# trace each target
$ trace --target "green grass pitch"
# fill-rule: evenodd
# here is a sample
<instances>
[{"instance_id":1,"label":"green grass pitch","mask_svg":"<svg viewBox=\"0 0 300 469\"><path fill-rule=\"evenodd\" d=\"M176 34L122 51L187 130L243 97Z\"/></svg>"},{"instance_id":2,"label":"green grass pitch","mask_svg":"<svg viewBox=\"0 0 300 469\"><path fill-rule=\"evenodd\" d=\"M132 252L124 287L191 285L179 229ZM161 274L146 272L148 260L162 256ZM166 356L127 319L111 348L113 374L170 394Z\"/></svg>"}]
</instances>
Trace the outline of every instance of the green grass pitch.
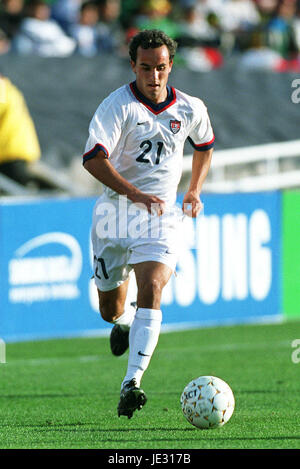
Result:
<instances>
[{"instance_id":1,"label":"green grass pitch","mask_svg":"<svg viewBox=\"0 0 300 469\"><path fill-rule=\"evenodd\" d=\"M192 330L161 334L158 345L148 369L143 378L142 386L148 397L147 405L130 420L125 417L118 418L116 408L118 403L120 383L126 371L128 352L122 357L113 357L110 352L108 338L67 339L7 344L5 364L0 364L0 449L39 448L157 449L247 449L300 448L300 364L297 359L300 355L292 346L293 341L300 338L300 322L288 322L282 324L233 326ZM189 424L183 416L179 402L182 389L192 378L209 374L222 378L232 387L236 401L235 411L231 419L223 428L209 430L199 430Z\"/></svg>"}]
</instances>

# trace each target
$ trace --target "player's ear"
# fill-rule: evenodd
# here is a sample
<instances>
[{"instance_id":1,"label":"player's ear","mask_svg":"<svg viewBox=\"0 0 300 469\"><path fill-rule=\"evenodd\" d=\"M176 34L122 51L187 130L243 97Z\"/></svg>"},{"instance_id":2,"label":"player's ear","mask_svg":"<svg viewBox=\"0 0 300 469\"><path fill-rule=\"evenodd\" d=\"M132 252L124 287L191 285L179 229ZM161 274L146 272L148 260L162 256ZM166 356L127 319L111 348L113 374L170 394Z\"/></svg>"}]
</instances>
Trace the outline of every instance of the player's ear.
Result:
<instances>
[{"instance_id":1,"label":"player's ear","mask_svg":"<svg viewBox=\"0 0 300 469\"><path fill-rule=\"evenodd\" d=\"M135 74L136 72L136 62L135 62L132 60L130 60L130 64L132 69Z\"/></svg>"}]
</instances>

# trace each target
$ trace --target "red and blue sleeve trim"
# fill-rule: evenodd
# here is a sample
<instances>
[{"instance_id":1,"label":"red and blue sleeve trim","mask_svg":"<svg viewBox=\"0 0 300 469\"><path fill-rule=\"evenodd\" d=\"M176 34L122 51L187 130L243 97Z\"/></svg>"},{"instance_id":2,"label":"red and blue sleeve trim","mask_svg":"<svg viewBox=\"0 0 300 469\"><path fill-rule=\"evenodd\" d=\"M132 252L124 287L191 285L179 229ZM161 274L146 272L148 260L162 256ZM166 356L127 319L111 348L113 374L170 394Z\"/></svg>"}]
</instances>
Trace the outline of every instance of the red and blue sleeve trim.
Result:
<instances>
[{"instance_id":1,"label":"red and blue sleeve trim","mask_svg":"<svg viewBox=\"0 0 300 469\"><path fill-rule=\"evenodd\" d=\"M206 151L212 148L213 148L215 139L214 135L213 138L208 142L201 144L195 144L191 138L192 137L188 137L188 140L191 144L195 150L200 151Z\"/></svg>"},{"instance_id":2,"label":"red and blue sleeve trim","mask_svg":"<svg viewBox=\"0 0 300 469\"><path fill-rule=\"evenodd\" d=\"M98 152L102 150L107 158L109 158L109 153L107 149L101 144L97 143L92 149L83 155L83 164L88 160L94 158L98 153Z\"/></svg>"}]
</instances>

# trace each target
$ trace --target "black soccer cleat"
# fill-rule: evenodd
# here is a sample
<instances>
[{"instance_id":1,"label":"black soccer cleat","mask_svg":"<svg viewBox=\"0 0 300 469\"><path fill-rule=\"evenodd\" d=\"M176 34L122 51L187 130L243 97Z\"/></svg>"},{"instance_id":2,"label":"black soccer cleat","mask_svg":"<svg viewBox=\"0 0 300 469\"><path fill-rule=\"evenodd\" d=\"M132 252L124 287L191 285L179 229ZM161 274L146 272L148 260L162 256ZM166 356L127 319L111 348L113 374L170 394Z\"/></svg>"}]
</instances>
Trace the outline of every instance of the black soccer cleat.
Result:
<instances>
[{"instance_id":1,"label":"black soccer cleat","mask_svg":"<svg viewBox=\"0 0 300 469\"><path fill-rule=\"evenodd\" d=\"M110 337L110 346L112 354L116 356L120 356L124 354L128 348L129 346L129 330L124 330L118 325L114 325L111 332Z\"/></svg>"},{"instance_id":2,"label":"black soccer cleat","mask_svg":"<svg viewBox=\"0 0 300 469\"><path fill-rule=\"evenodd\" d=\"M118 414L119 418L122 415L127 416L129 420L132 416L135 410L139 410L147 403L147 398L143 390L138 387L135 379L133 379L125 384L122 389L120 395L120 400L118 406Z\"/></svg>"},{"instance_id":3,"label":"black soccer cleat","mask_svg":"<svg viewBox=\"0 0 300 469\"><path fill-rule=\"evenodd\" d=\"M125 330L119 325L114 325L111 332L110 339L110 345L112 353L116 356L120 356L124 354L128 348L129 346L129 330ZM129 303L135 308L137 308L137 304L138 303L134 302Z\"/></svg>"}]
</instances>

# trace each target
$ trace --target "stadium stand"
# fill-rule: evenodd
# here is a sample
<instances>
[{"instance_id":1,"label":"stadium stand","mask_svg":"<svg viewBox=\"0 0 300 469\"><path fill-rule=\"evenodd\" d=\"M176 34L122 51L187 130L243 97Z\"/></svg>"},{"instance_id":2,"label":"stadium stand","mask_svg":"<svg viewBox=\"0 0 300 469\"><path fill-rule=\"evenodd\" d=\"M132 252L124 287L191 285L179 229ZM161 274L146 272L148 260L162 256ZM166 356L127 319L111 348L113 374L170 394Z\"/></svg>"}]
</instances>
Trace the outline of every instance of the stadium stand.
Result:
<instances>
[{"instance_id":1,"label":"stadium stand","mask_svg":"<svg viewBox=\"0 0 300 469\"><path fill-rule=\"evenodd\" d=\"M0 9L0 67L24 94L35 124L42 150L42 159L34 170L43 180L47 179L60 191L74 192L70 180L75 177L78 182L77 190L81 193L87 182L82 174L80 157L87 134L87 125L98 104L109 91L133 79L128 63L128 43L133 34L143 27L157 27L165 30L178 41L178 53L171 79L172 86L182 88L182 82L188 93L201 97L209 108L216 135L216 152L235 148L256 147L260 145L298 141L298 103L292 97L296 74L300 69L300 0L179 0L171 2L167 0L93 0L3 0ZM243 162L244 177L263 175L266 167L269 173L271 165L262 159L256 164ZM278 157L274 154L274 169L282 171L298 170L299 158L285 158L283 154L278 167ZM42 34L43 47L20 47L24 38L27 45L35 37L34 24ZM46 23L64 39L56 51L50 36L46 38L47 32ZM234 180L238 165L229 163L230 169L217 173L224 178ZM33 7L38 10L40 18L30 19ZM23 27L30 21L33 29ZM188 157L191 150L187 145L185 152Z\"/></svg>"}]
</instances>

